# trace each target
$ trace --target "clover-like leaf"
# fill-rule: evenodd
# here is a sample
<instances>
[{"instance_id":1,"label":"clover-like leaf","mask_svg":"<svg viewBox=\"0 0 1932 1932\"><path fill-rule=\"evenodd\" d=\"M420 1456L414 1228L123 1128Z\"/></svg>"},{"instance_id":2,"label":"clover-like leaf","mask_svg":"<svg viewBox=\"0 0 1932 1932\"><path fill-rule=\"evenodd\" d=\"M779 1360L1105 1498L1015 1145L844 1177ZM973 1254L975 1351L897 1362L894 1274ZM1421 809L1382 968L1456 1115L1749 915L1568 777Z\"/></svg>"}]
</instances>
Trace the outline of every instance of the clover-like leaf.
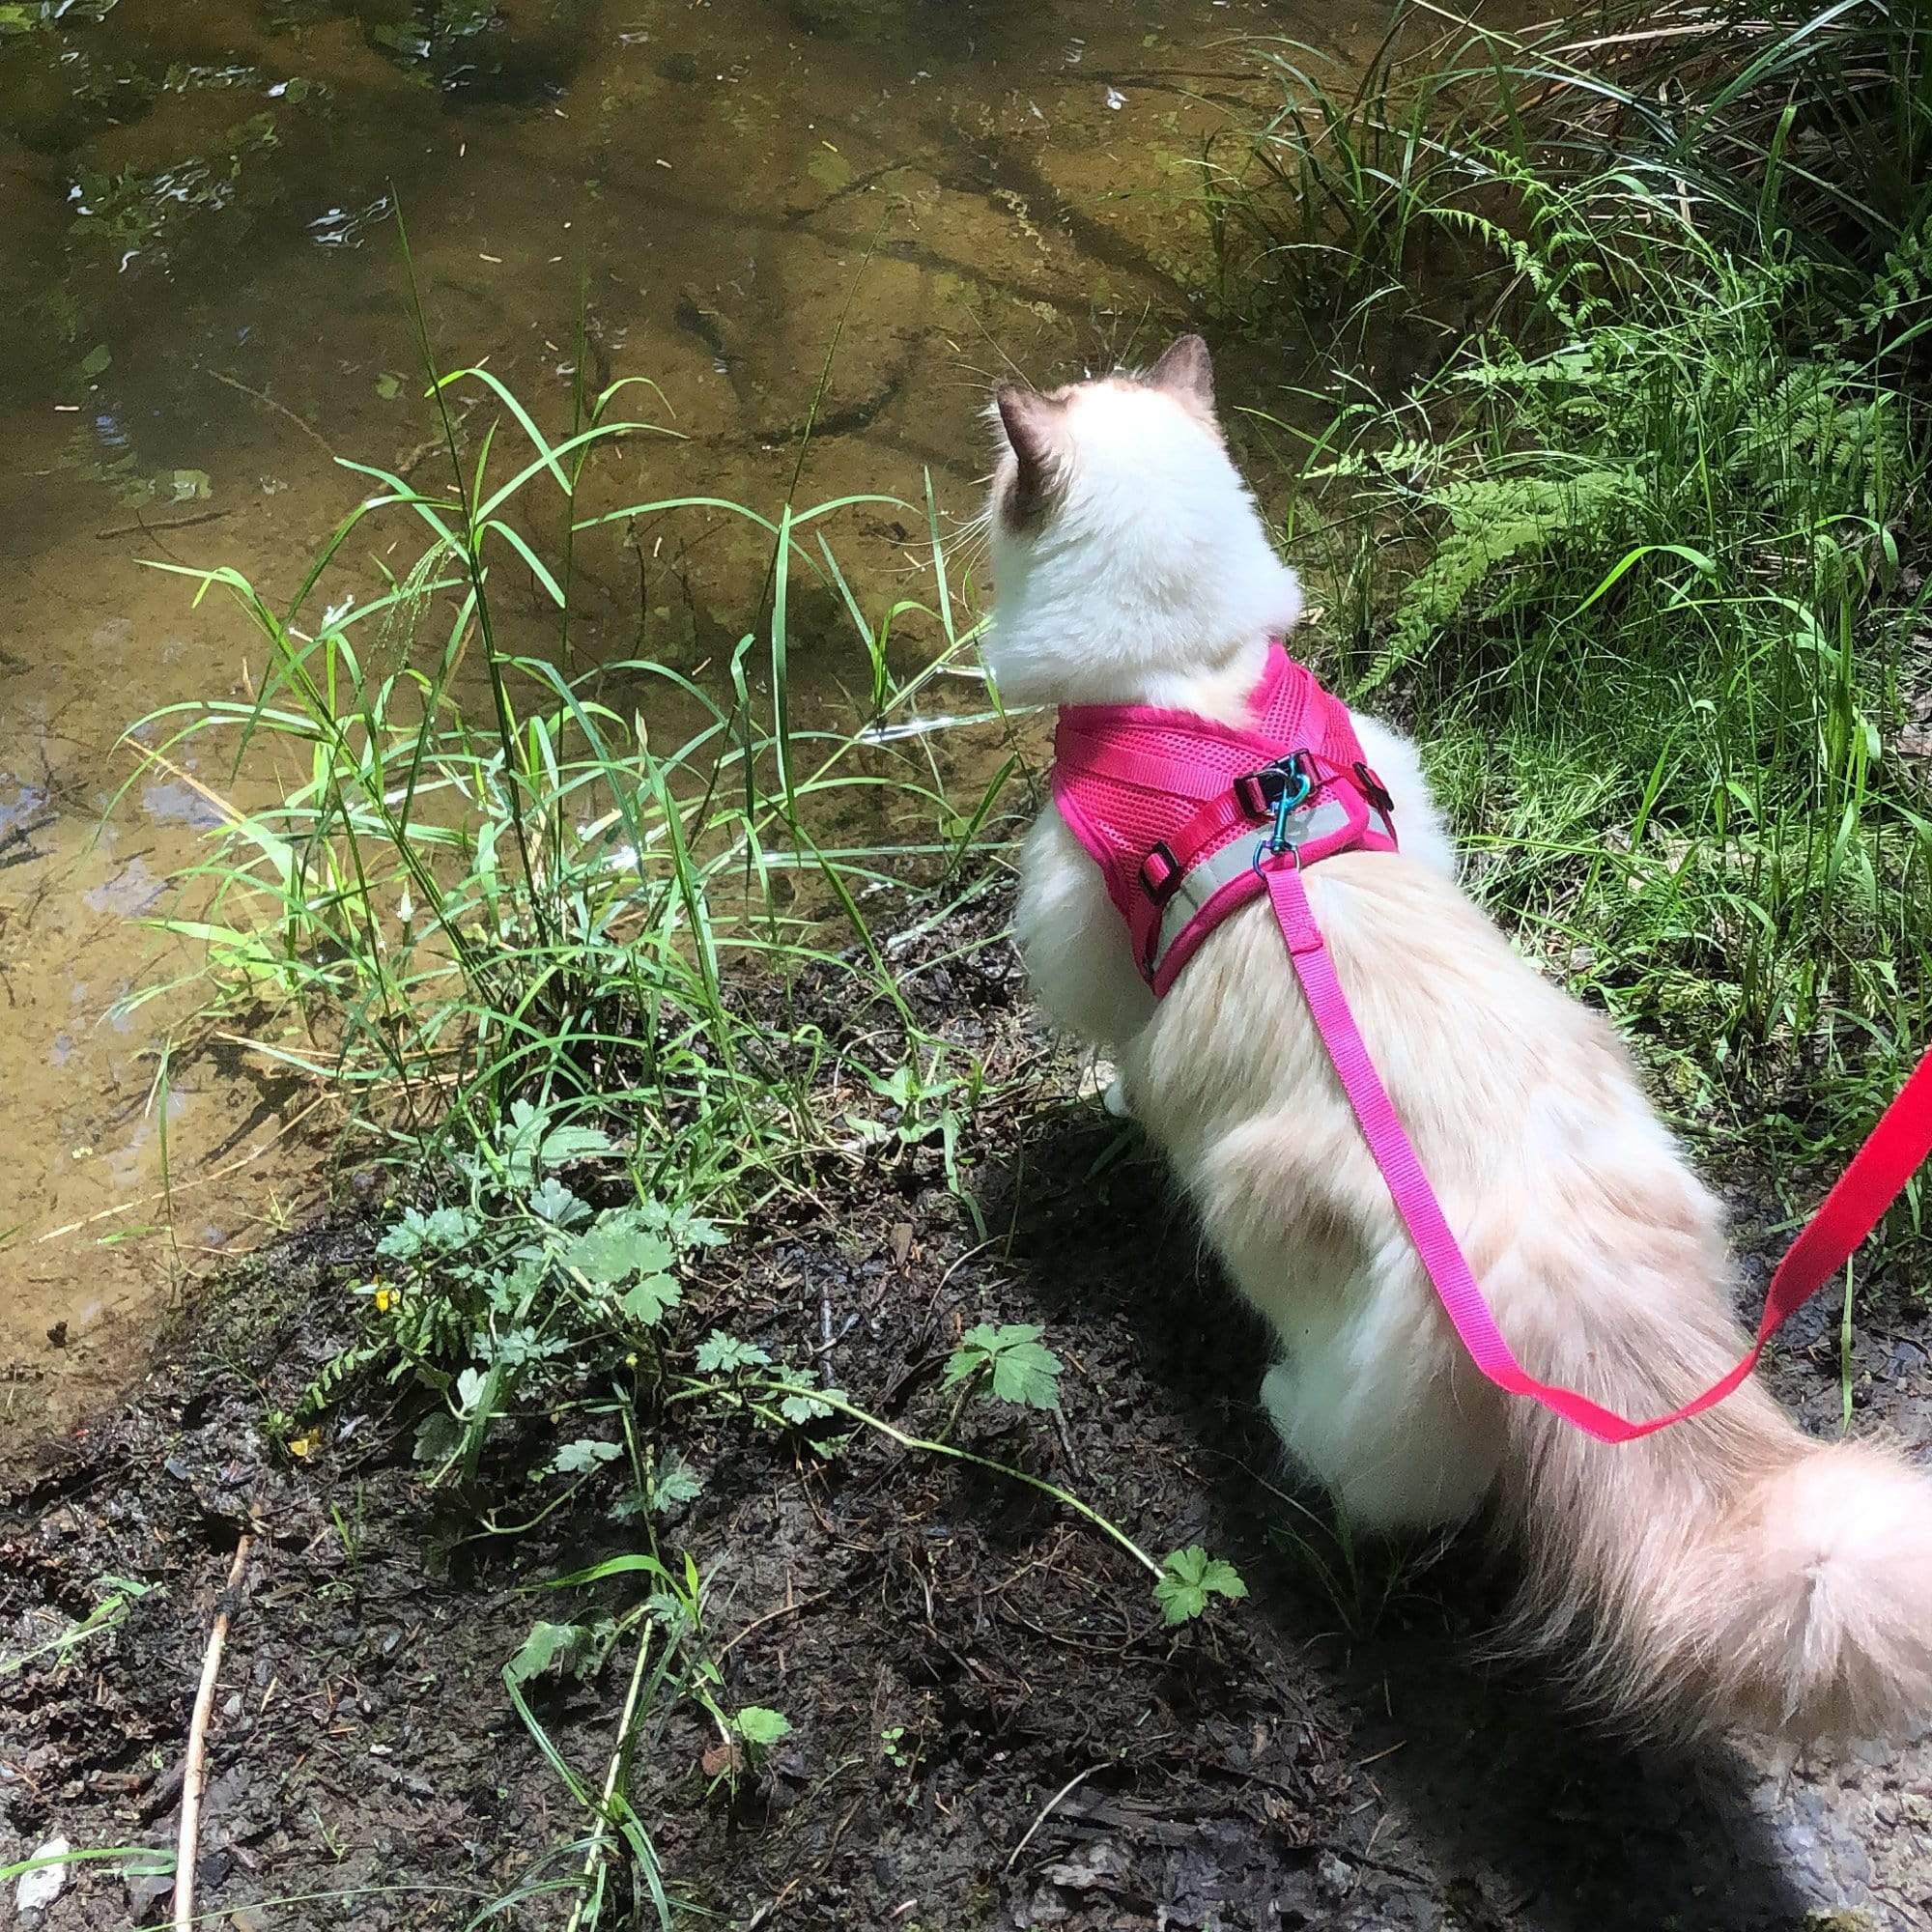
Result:
<instances>
[{"instance_id":1,"label":"clover-like leaf","mask_svg":"<svg viewBox=\"0 0 1932 1932\"><path fill-rule=\"evenodd\" d=\"M377 1253L388 1259L415 1260L427 1253L455 1253L469 1244L478 1230L475 1220L463 1208L446 1205L425 1215L414 1208L406 1209L401 1221L387 1231L378 1243Z\"/></svg>"},{"instance_id":2,"label":"clover-like leaf","mask_svg":"<svg viewBox=\"0 0 1932 1932\"><path fill-rule=\"evenodd\" d=\"M616 1460L621 1453L620 1445L595 1438L580 1438L560 1447L550 1463L547 1473L559 1474L584 1473Z\"/></svg>"},{"instance_id":3,"label":"clover-like leaf","mask_svg":"<svg viewBox=\"0 0 1932 1932\"><path fill-rule=\"evenodd\" d=\"M591 1227L576 1236L561 1252L562 1262L594 1287L615 1287L639 1274L663 1275L676 1260L670 1245L662 1236L644 1228L638 1210L631 1208L609 1209L598 1215Z\"/></svg>"},{"instance_id":4,"label":"clover-like leaf","mask_svg":"<svg viewBox=\"0 0 1932 1932\"><path fill-rule=\"evenodd\" d=\"M416 1462L424 1464L443 1462L458 1452L463 1438L462 1428L445 1409L436 1408L424 1417L414 1432L412 1455Z\"/></svg>"},{"instance_id":5,"label":"clover-like leaf","mask_svg":"<svg viewBox=\"0 0 1932 1932\"><path fill-rule=\"evenodd\" d=\"M781 1412L787 1420L802 1426L812 1421L829 1417L837 1412L830 1404L811 1394L797 1393L783 1396L779 1405ZM825 1393L843 1400L843 1391L831 1388Z\"/></svg>"},{"instance_id":6,"label":"clover-like leaf","mask_svg":"<svg viewBox=\"0 0 1932 1932\"><path fill-rule=\"evenodd\" d=\"M740 1710L733 1720L733 1727L748 1744L761 1747L775 1744L791 1733L792 1727L789 1719L781 1712L764 1707L747 1706Z\"/></svg>"},{"instance_id":7,"label":"clover-like leaf","mask_svg":"<svg viewBox=\"0 0 1932 1932\"><path fill-rule=\"evenodd\" d=\"M639 1209L643 1225L665 1235L679 1251L696 1248L715 1248L728 1244L729 1236L709 1220L695 1214L688 1206L667 1207L659 1202L645 1201Z\"/></svg>"},{"instance_id":8,"label":"clover-like leaf","mask_svg":"<svg viewBox=\"0 0 1932 1932\"><path fill-rule=\"evenodd\" d=\"M531 1212L562 1231L577 1228L589 1220L591 1211L587 1205L554 1178L546 1178L531 1193L528 1204Z\"/></svg>"},{"instance_id":9,"label":"clover-like leaf","mask_svg":"<svg viewBox=\"0 0 1932 1932\"><path fill-rule=\"evenodd\" d=\"M1034 1324L979 1324L966 1331L948 1362L942 1385L948 1388L979 1378L998 1400L1049 1411L1059 1409L1059 1378L1063 1366L1059 1357L1039 1341L1044 1330Z\"/></svg>"},{"instance_id":10,"label":"clover-like leaf","mask_svg":"<svg viewBox=\"0 0 1932 1932\"><path fill-rule=\"evenodd\" d=\"M618 1304L625 1314L646 1326L655 1325L668 1309L678 1304L681 1298L681 1288L673 1276L656 1273L647 1275L625 1291Z\"/></svg>"},{"instance_id":11,"label":"clover-like leaf","mask_svg":"<svg viewBox=\"0 0 1932 1932\"><path fill-rule=\"evenodd\" d=\"M1170 1553L1163 1560L1162 1573L1152 1588L1166 1624L1179 1625L1204 1616L1212 1595L1232 1600L1247 1597L1246 1585L1233 1566L1224 1560L1209 1558L1203 1546L1195 1545Z\"/></svg>"},{"instance_id":12,"label":"clover-like leaf","mask_svg":"<svg viewBox=\"0 0 1932 1932\"><path fill-rule=\"evenodd\" d=\"M679 1459L670 1458L653 1472L649 1485L647 1500L649 1509L655 1513L676 1508L694 1500L702 1492L702 1480L691 1466Z\"/></svg>"},{"instance_id":13,"label":"clover-like leaf","mask_svg":"<svg viewBox=\"0 0 1932 1932\"><path fill-rule=\"evenodd\" d=\"M766 1350L754 1344L745 1342L715 1328L704 1342L698 1345L696 1355L696 1367L703 1374L723 1373L749 1367L770 1366L772 1358Z\"/></svg>"},{"instance_id":14,"label":"clover-like leaf","mask_svg":"<svg viewBox=\"0 0 1932 1932\"><path fill-rule=\"evenodd\" d=\"M428 1243L445 1252L455 1252L468 1245L474 1237L478 1228L474 1218L465 1209L451 1205L435 1208L426 1218L425 1233Z\"/></svg>"}]
</instances>

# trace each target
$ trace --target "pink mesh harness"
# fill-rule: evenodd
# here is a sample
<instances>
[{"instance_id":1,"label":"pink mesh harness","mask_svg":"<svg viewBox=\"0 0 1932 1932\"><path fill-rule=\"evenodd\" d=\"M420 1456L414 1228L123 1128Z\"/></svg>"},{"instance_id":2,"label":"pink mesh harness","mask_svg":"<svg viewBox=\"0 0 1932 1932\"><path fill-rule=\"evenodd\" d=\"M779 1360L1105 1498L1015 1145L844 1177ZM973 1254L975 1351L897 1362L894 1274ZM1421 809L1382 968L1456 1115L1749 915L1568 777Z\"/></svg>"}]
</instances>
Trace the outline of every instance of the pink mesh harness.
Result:
<instances>
[{"instance_id":1,"label":"pink mesh harness","mask_svg":"<svg viewBox=\"0 0 1932 1932\"><path fill-rule=\"evenodd\" d=\"M1127 924L1136 960L1156 995L1164 995L1199 944L1221 919L1266 888L1256 860L1262 842L1293 849L1303 866L1347 849L1397 850L1390 796L1366 762L1348 709L1275 641L1250 703L1252 727L1236 729L1185 712L1131 705L1065 706L1058 716L1052 786L1063 818L1102 870L1112 901Z\"/></svg>"},{"instance_id":2,"label":"pink mesh harness","mask_svg":"<svg viewBox=\"0 0 1932 1932\"><path fill-rule=\"evenodd\" d=\"M1340 850L1396 851L1389 795L1365 761L1349 712L1275 641L1251 703L1252 728L1227 727L1191 714L1140 706L1064 707L1058 720L1053 792L1063 818L1102 870L1110 896L1130 931L1135 959L1157 997L1165 995L1195 948L1236 907L1266 892L1315 1026L1447 1317L1478 1371L1503 1390L1529 1397L1598 1439L1617 1444L1639 1438L1719 1403L1747 1378L1774 1330L1841 1268L1932 1149L1932 1054L1927 1054L1775 1273L1750 1350L1716 1383L1669 1414L1632 1422L1578 1392L1534 1378L1519 1362L1500 1332L1361 1037L1303 887L1304 867Z\"/></svg>"}]
</instances>

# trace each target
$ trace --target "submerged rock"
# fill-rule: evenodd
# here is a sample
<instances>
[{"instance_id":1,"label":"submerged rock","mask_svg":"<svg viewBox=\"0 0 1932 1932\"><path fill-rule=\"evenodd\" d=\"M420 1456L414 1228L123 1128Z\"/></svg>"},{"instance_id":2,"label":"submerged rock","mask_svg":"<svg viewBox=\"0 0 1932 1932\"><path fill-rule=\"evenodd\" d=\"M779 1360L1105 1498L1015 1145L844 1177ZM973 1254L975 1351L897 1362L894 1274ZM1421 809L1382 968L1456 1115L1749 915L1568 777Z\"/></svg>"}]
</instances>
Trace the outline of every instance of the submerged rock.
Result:
<instances>
[{"instance_id":1,"label":"submerged rock","mask_svg":"<svg viewBox=\"0 0 1932 1932\"><path fill-rule=\"evenodd\" d=\"M403 67L423 70L445 94L520 105L561 95L576 73L589 37L589 0L355 0L355 11L371 44Z\"/></svg>"}]
</instances>

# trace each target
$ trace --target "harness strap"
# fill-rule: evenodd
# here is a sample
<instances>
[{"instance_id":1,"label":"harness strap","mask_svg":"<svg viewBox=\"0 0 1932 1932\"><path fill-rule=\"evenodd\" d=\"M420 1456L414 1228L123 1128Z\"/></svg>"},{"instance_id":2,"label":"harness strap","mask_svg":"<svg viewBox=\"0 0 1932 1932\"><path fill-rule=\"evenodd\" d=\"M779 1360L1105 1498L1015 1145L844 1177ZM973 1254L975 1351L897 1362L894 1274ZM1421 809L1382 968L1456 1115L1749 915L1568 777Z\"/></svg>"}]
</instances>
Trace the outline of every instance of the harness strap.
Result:
<instances>
[{"instance_id":1,"label":"harness strap","mask_svg":"<svg viewBox=\"0 0 1932 1932\"><path fill-rule=\"evenodd\" d=\"M1151 756L1078 733L1063 724L1059 736L1059 755L1091 775L1127 784L1153 794L1178 794L1199 800L1212 800L1227 789L1227 780L1212 770L1175 759Z\"/></svg>"},{"instance_id":2,"label":"harness strap","mask_svg":"<svg viewBox=\"0 0 1932 1932\"><path fill-rule=\"evenodd\" d=\"M1733 1392L1749 1376L1773 1332L1844 1265L1932 1151L1932 1051L1917 1067L1804 1229L1787 1250L1770 1284L1756 1338L1744 1358L1710 1388L1668 1414L1640 1421L1625 1419L1579 1393L1539 1380L1520 1366L1493 1319L1365 1045L1312 911L1294 854L1287 852L1260 862L1274 911L1319 1033L1400 1214L1455 1331L1480 1373L1509 1393L1528 1396L1592 1436L1613 1444L1637 1439L1710 1408Z\"/></svg>"},{"instance_id":3,"label":"harness strap","mask_svg":"<svg viewBox=\"0 0 1932 1932\"><path fill-rule=\"evenodd\" d=\"M1175 840L1179 851L1208 853L1163 883L1156 896L1160 911L1158 923L1150 927L1144 965L1150 977L1159 976L1173 950L1195 920L1205 915L1217 893L1251 878L1255 849L1252 838L1225 838L1225 833L1253 830L1253 819L1232 792L1223 800L1205 807ZM1289 844L1297 849L1344 838L1354 827L1358 813L1364 830L1393 843L1395 835L1389 820L1371 803L1351 808L1334 787L1323 786L1290 815L1283 829Z\"/></svg>"}]
</instances>

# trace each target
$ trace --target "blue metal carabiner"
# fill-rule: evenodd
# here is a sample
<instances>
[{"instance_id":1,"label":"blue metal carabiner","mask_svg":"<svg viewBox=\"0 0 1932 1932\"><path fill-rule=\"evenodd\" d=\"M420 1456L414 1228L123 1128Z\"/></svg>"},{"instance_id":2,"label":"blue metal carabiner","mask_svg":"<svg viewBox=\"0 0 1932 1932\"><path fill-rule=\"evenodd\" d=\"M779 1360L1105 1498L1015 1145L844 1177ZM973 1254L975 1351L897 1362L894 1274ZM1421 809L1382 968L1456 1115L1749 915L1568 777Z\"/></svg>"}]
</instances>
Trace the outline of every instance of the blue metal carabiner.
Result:
<instances>
[{"instance_id":1,"label":"blue metal carabiner","mask_svg":"<svg viewBox=\"0 0 1932 1932\"><path fill-rule=\"evenodd\" d=\"M1286 787L1275 801L1273 824L1266 849L1272 855L1277 855L1289 846L1288 822L1292 814L1310 794L1311 781L1306 769L1297 761L1293 769L1296 786L1292 791Z\"/></svg>"}]
</instances>

